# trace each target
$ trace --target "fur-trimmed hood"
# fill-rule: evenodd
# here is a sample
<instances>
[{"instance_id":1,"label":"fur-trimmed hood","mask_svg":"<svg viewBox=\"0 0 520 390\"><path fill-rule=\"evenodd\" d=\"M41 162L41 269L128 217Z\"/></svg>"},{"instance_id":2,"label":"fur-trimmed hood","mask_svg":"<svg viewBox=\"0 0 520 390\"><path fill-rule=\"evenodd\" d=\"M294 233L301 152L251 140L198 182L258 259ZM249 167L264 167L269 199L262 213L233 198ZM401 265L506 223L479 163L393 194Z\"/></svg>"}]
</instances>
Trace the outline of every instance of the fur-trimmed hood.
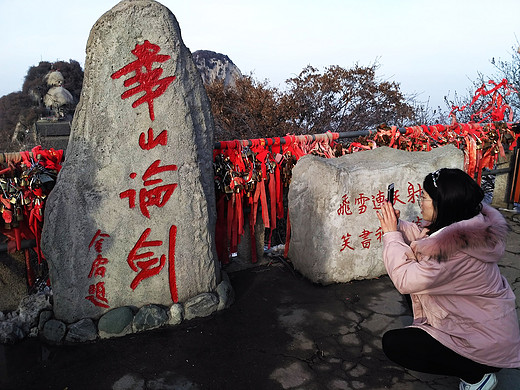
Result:
<instances>
[{"instance_id":1,"label":"fur-trimmed hood","mask_svg":"<svg viewBox=\"0 0 520 390\"><path fill-rule=\"evenodd\" d=\"M431 236L427 236L410 244L415 253L434 258L441 262L447 260L455 253L460 251L465 253L484 262L497 262L502 255L505 249L505 241L510 228L501 213L485 203L480 214L470 219L454 223L442 229Z\"/></svg>"}]
</instances>

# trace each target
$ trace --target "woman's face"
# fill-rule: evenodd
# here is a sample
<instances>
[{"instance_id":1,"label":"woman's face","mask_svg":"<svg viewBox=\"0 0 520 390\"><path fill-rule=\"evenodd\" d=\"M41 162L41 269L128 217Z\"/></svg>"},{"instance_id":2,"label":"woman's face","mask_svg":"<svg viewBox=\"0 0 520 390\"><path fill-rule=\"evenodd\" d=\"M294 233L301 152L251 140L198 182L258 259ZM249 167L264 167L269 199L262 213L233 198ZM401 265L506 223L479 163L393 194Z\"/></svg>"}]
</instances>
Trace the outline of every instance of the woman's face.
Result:
<instances>
[{"instance_id":1,"label":"woman's face","mask_svg":"<svg viewBox=\"0 0 520 390\"><path fill-rule=\"evenodd\" d=\"M427 192L423 190L423 191L420 198L420 204L421 212L423 220L431 222L434 220L435 215L435 211L433 206L433 202L430 196Z\"/></svg>"}]
</instances>

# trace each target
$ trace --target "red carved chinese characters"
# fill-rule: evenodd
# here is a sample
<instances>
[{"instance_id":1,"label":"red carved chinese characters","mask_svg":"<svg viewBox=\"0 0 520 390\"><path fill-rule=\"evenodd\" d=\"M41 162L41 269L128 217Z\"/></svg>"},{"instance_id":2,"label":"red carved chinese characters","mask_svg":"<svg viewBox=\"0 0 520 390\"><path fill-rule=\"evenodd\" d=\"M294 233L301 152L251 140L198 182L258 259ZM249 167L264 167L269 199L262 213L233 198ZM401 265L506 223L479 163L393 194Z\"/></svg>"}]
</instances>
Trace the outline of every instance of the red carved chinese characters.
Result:
<instances>
[{"instance_id":1,"label":"red carved chinese characters","mask_svg":"<svg viewBox=\"0 0 520 390\"><path fill-rule=\"evenodd\" d=\"M158 240L152 241L147 241L151 231L151 228L146 228L137 242L128 255L127 261L130 267L133 271L138 273L129 286L134 290L142 280L158 274L162 270L168 258L170 272L169 275L169 282L171 295L174 302L178 301L175 279L175 267L174 269L176 236L177 229L175 225L171 225L169 232L168 257L162 253L159 257L152 251L138 253L142 248L158 247L163 245L163 242Z\"/></svg>"},{"instance_id":2,"label":"red carved chinese characters","mask_svg":"<svg viewBox=\"0 0 520 390\"><path fill-rule=\"evenodd\" d=\"M166 255L160 255L160 259L156 257L152 258L155 254L151 251L138 254L139 249L160 246L164 243L161 241L146 241L149 235L151 230L150 228L146 228L135 245L130 252L127 259L128 264L133 271L138 272L138 274L131 283L130 287L134 290L142 280L151 276L156 275L161 271L165 264Z\"/></svg>"},{"instance_id":3,"label":"red carved chinese characters","mask_svg":"<svg viewBox=\"0 0 520 390\"><path fill-rule=\"evenodd\" d=\"M359 237L363 238L362 239L361 243L363 248L368 249L370 248L370 244L371 240L369 237L373 232L364 229L362 233Z\"/></svg>"},{"instance_id":4,"label":"red carved chinese characters","mask_svg":"<svg viewBox=\"0 0 520 390\"><path fill-rule=\"evenodd\" d=\"M104 277L105 275L106 268L103 266L108 263L108 259L101 256L101 254L98 254L92 265L90 272L88 276L90 278L94 277L92 276L97 276Z\"/></svg>"},{"instance_id":5,"label":"red carved chinese characters","mask_svg":"<svg viewBox=\"0 0 520 390\"><path fill-rule=\"evenodd\" d=\"M377 210L381 209L381 205L386 199L385 193L383 191L379 191L377 195L372 195L373 209L376 210Z\"/></svg>"},{"instance_id":6,"label":"red carved chinese characters","mask_svg":"<svg viewBox=\"0 0 520 390\"><path fill-rule=\"evenodd\" d=\"M378 191L377 194L367 195L360 193L358 195L354 200L354 204L358 206L357 211L358 215L364 214L368 208L367 202L371 199L373 211L381 209L381 204L386 201L386 194L382 191ZM399 189L396 189L394 195L394 204L398 203L404 205L407 203L415 203L422 190L421 186L418 182L416 187L410 182L408 182L406 202L400 199ZM377 231L373 232L365 228L361 229L361 234L359 234L360 244L363 249L370 249L371 241L371 235L373 234L378 242L381 242L383 234L381 227L377 227ZM350 207L349 195L345 194L342 197L342 201L337 210L337 215L352 215L353 213ZM340 252L342 252L346 249L355 250L358 246L351 243L351 239L352 237L350 233L341 237L341 245ZM413 222L420 226L422 222L422 220L418 215Z\"/></svg>"},{"instance_id":7,"label":"red carved chinese characters","mask_svg":"<svg viewBox=\"0 0 520 390\"><path fill-rule=\"evenodd\" d=\"M149 128L147 135L149 137L145 140L145 134L141 132L139 139L139 146L144 150L149 150L159 145L163 145L163 146L167 145L167 130L163 130L155 139L154 137L154 132L152 128Z\"/></svg>"},{"instance_id":8,"label":"red carved chinese characters","mask_svg":"<svg viewBox=\"0 0 520 390\"><path fill-rule=\"evenodd\" d=\"M347 233L346 237L344 234L342 237L343 242L342 247L340 250L341 253L344 249L348 248L352 250L354 250L354 248L350 246L350 241L351 235Z\"/></svg>"},{"instance_id":9,"label":"red carved chinese characters","mask_svg":"<svg viewBox=\"0 0 520 390\"><path fill-rule=\"evenodd\" d=\"M148 207L153 206L161 208L167 203L177 186L177 183L172 183L159 186L156 186L149 189L145 188L140 189L139 194L139 205L141 212L145 217L150 218ZM178 170L176 165L170 165L160 166L162 160L155 160L148 168L142 177L144 187L156 185L163 182L163 180L158 178L150 179L161 172L174 171ZM120 199L127 198L129 199L129 208L134 208L135 206L136 190L130 189L120 192ZM133 179L138 175L134 172L129 175Z\"/></svg>"},{"instance_id":10,"label":"red carved chinese characters","mask_svg":"<svg viewBox=\"0 0 520 390\"><path fill-rule=\"evenodd\" d=\"M411 203L415 203L417 198L420 197L422 190L422 188L420 184L417 184L418 188L416 190L412 183L408 182L408 202Z\"/></svg>"},{"instance_id":11,"label":"red carved chinese characters","mask_svg":"<svg viewBox=\"0 0 520 390\"><path fill-rule=\"evenodd\" d=\"M337 211L338 215L352 215L352 211L350 209L350 200L349 202L348 197L345 193L342 198L342 202L340 206Z\"/></svg>"},{"instance_id":12,"label":"red carved chinese characters","mask_svg":"<svg viewBox=\"0 0 520 390\"><path fill-rule=\"evenodd\" d=\"M121 95L122 100L143 92L145 93L133 103L131 107L135 108L144 103L148 104L150 120L155 120L154 107L154 99L162 95L171 83L175 80L176 76L171 76L160 78L163 72L161 67L153 69L153 64L157 62L162 63L170 59L169 55L158 54L160 50L160 47L145 40L142 45L136 44L135 48L131 52L138 58L111 75L112 79L117 79L130 73L135 72L134 76L129 78L124 81L124 86L127 87L137 84L138 85L128 90Z\"/></svg>"},{"instance_id":13,"label":"red carved chinese characters","mask_svg":"<svg viewBox=\"0 0 520 390\"><path fill-rule=\"evenodd\" d=\"M98 283L90 285L88 290L89 296L84 297L89 300L96 306L104 308L110 308L107 298L106 298L104 282L98 282Z\"/></svg>"},{"instance_id":14,"label":"red carved chinese characters","mask_svg":"<svg viewBox=\"0 0 520 390\"><path fill-rule=\"evenodd\" d=\"M382 240L383 232L381 227L379 226L375 233L376 237L377 240L380 241Z\"/></svg>"},{"instance_id":15,"label":"red carved chinese characters","mask_svg":"<svg viewBox=\"0 0 520 390\"><path fill-rule=\"evenodd\" d=\"M394 197L394 201L393 205L395 206L396 203L406 204L405 202L400 199L400 197L399 190L395 190Z\"/></svg>"},{"instance_id":16,"label":"red carved chinese characters","mask_svg":"<svg viewBox=\"0 0 520 390\"><path fill-rule=\"evenodd\" d=\"M354 205L359 205L359 214L362 214L366 212L367 209L366 202L370 199L367 197L362 193L360 193L358 198L356 198L354 202L356 204Z\"/></svg>"},{"instance_id":17,"label":"red carved chinese characters","mask_svg":"<svg viewBox=\"0 0 520 390\"><path fill-rule=\"evenodd\" d=\"M178 295L175 272L175 251L177 227L173 224L169 230L167 255L163 254L157 255L152 250L142 251L151 248L163 246L163 240L147 240L151 233L151 228L146 228L129 253L127 261L131 269L138 273L129 285L134 291L143 280L159 274L166 264L168 265L168 280L171 298L173 302L178 302ZM154 160L147 169L142 177L144 187L155 186L149 189L143 187L139 192L139 203L141 214L150 220L148 207L153 206L160 208L166 204L177 186L177 182L158 186L164 180L155 176L162 173L173 172L177 170L177 166L173 164L169 165L161 165L161 160ZM167 145L167 133L165 129L157 138L153 138L153 130L149 129L147 143L143 132L139 139L139 146L144 150L148 150L160 145ZM120 193L120 199L129 198L129 208L135 208L136 190L129 189ZM135 172L129 175L133 179L137 176Z\"/></svg>"},{"instance_id":18,"label":"red carved chinese characters","mask_svg":"<svg viewBox=\"0 0 520 390\"><path fill-rule=\"evenodd\" d=\"M178 301L178 296L175 271L175 252L177 228L174 224L168 228L168 243L153 238L164 232L152 231L151 227L145 227L137 241L129 251L127 258L127 262L131 270L137 273L130 283L131 290L135 290L144 280L156 276L166 267L168 271L168 281L171 297L174 303ZM137 44L132 52L138 58L111 75L112 79L116 79L135 71L135 75L124 81L125 87L137 84L134 88L128 90L121 95L122 100L142 92L145 93L132 104L133 109L143 103L148 103L150 120L155 121L154 100L163 94L176 77L172 76L162 78L163 68L153 68L154 63L162 63L170 59L169 55L160 54L160 47L145 40L142 45ZM143 183L137 196L137 189L129 188L119 193L120 199L128 198L128 208L134 209L138 200L140 213L149 220L151 219L150 208L155 207L159 209L167 205L178 185L171 176L177 169L177 165L165 163L161 160L152 161L141 177ZM156 134L151 126L146 132L141 132L136 143L141 151L147 152L157 147L168 145L168 130L163 130ZM129 176L133 181L137 176L137 172L131 172Z\"/></svg>"},{"instance_id":19,"label":"red carved chinese characters","mask_svg":"<svg viewBox=\"0 0 520 390\"><path fill-rule=\"evenodd\" d=\"M105 275L106 270L105 265L108 264L108 259L102 256L102 247L104 239L110 237L107 233L102 233L101 230L97 230L92 239L89 245L89 252L93 246L97 255L92 264L88 277L90 279L98 277L103 278ZM84 298L90 301L96 306L104 308L109 308L108 299L106 298L104 281L100 281L90 285L88 289L88 293L89 295Z\"/></svg>"}]
</instances>

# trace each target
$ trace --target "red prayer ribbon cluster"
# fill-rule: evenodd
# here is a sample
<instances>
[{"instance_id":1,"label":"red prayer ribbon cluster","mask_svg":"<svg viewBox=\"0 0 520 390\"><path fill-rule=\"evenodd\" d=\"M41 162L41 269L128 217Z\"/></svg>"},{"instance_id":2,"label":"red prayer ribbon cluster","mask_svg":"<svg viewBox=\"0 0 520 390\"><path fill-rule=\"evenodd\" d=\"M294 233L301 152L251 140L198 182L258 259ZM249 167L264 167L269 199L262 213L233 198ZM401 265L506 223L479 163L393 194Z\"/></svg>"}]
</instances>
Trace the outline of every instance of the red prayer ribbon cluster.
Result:
<instances>
[{"instance_id":1,"label":"red prayer ribbon cluster","mask_svg":"<svg viewBox=\"0 0 520 390\"><path fill-rule=\"evenodd\" d=\"M415 126L399 129L395 126L382 125L372 134L360 137L346 146L336 143L339 133L331 133L309 136L298 136L290 135L280 138L226 141L220 142L220 148L214 151L215 180L217 191L217 213L216 240L219 259L224 264L229 263L229 252L236 252L241 237L244 233L244 213L249 213L249 223L253 264L257 261L254 229L259 203L261 208L264 224L270 231L268 242L270 247L272 231L276 228L276 219L284 219L283 190L288 188L292 168L301 156L312 153L327 158L337 157L341 155L383 146L409 151L429 151L435 147L452 144L465 152L464 170L480 184L483 168L493 169L499 155L505 156L503 144L508 144L510 151L516 146L520 133L516 133L511 124L504 122L506 113L510 112L507 120L512 121L512 111L505 101L505 96L515 91L504 78L500 83L488 82L492 87L489 91L484 84L476 92L470 104L461 108L454 106L450 114L452 121L451 125ZM478 118L479 122L457 123L455 114L476 104L479 99L488 98L473 115L471 119ZM288 215L285 253L287 257L290 235L290 223Z\"/></svg>"},{"instance_id":2,"label":"red prayer ribbon cluster","mask_svg":"<svg viewBox=\"0 0 520 390\"><path fill-rule=\"evenodd\" d=\"M451 125L415 126L406 128L403 134L394 126L390 127L384 126L380 127L374 136L362 137L348 146L349 153L361 150L372 149L379 146L387 146L397 149L409 151L430 151L432 148L452 144L465 151L464 170L480 184L483 168L493 169L499 156L505 157L503 143L508 144L510 151L514 148L520 135L514 132L511 125L503 122L496 122L484 124L472 123L459 124L455 120Z\"/></svg>"},{"instance_id":3,"label":"red prayer ribbon cluster","mask_svg":"<svg viewBox=\"0 0 520 390\"><path fill-rule=\"evenodd\" d=\"M429 151L434 147L452 144L463 150L465 154L464 170L480 184L483 168L493 169L499 156L506 156L502 144L509 144L509 150L513 150L517 143L520 133L516 133L512 125L513 113L510 106L506 102L506 97L516 90L509 85L508 81L504 78L499 84L491 80L487 84L493 87L488 90L485 83L476 91L471 103L462 107L454 106L449 114L452 119L451 125L415 126L405 128L404 135L395 127L381 126L373 137L367 137L350 145L349 152L359 150L372 148L383 145L407 151ZM466 123L458 123L456 119L456 113L470 108L479 103L481 107L471 115L472 122ZM509 112L508 118L504 117Z\"/></svg>"},{"instance_id":4,"label":"red prayer ribbon cluster","mask_svg":"<svg viewBox=\"0 0 520 390\"><path fill-rule=\"evenodd\" d=\"M283 199L283 191L288 188L292 173L292 168L301 156L308 154L315 154L328 158L335 157L334 145L339 133L329 133L312 136L298 136L290 135L281 138L259 139L244 141L221 141L219 149L214 150L214 161L217 204L217 216L216 237L218 258L224 264L229 263L229 253L237 252L237 247L246 228L244 224L244 212L249 214L249 228L251 240L251 256L253 264L257 262L255 235L256 218L260 208L265 228L270 230L268 244L270 248L272 232L277 226L277 220L285 218ZM289 237L290 223L287 217L287 237ZM288 240L284 250L288 251Z\"/></svg>"},{"instance_id":5,"label":"red prayer ribbon cluster","mask_svg":"<svg viewBox=\"0 0 520 390\"><path fill-rule=\"evenodd\" d=\"M4 155L5 164L0 171L0 185L1 189L0 196L0 209L3 222L0 226L0 230L8 239L8 250L11 252L15 250L21 250L21 240L36 240L35 250L37 254L39 265L44 258L40 247L41 234L43 225L43 212L46 198L54 186L58 172L60 171L63 160L63 151L53 149L45 150L37 145L31 152L9 153ZM26 251L26 263L28 274L28 282L31 287L34 282L34 275Z\"/></svg>"}]
</instances>

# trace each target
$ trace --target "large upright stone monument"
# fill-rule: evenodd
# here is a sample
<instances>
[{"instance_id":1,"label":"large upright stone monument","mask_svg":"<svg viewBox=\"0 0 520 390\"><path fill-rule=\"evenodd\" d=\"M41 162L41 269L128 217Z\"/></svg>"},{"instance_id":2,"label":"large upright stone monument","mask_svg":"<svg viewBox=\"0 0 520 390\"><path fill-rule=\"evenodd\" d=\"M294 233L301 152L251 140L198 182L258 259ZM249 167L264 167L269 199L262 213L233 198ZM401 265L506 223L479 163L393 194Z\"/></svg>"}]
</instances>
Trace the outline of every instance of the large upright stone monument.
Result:
<instances>
[{"instance_id":1,"label":"large upright stone monument","mask_svg":"<svg viewBox=\"0 0 520 390\"><path fill-rule=\"evenodd\" d=\"M97 318L110 309L122 306L140 307L149 303L169 305L215 289L219 278L213 231L216 219L212 162L213 138L213 123L208 99L199 74L182 40L178 24L173 14L158 2L147 0L127 0L121 2L101 17L93 27L88 41L84 83L81 98L74 119L65 162L56 185L46 205L45 223L42 241L44 253L48 261L54 297L54 313L58 319L69 322L88 317Z\"/></svg>"},{"instance_id":2,"label":"large upright stone monument","mask_svg":"<svg viewBox=\"0 0 520 390\"><path fill-rule=\"evenodd\" d=\"M395 186L395 208L401 210L401 218L422 224L417 198L421 192L423 180L426 175L442 167L463 168L464 154L454 146L449 145L426 152L407 152L386 147L360 152L334 159L326 159L310 155L302 157L295 166L288 197L291 234L289 257L297 270L314 282L325 284L378 277L386 273L382 258L381 230L376 212L387 197L387 186L393 182Z\"/></svg>"}]
</instances>

